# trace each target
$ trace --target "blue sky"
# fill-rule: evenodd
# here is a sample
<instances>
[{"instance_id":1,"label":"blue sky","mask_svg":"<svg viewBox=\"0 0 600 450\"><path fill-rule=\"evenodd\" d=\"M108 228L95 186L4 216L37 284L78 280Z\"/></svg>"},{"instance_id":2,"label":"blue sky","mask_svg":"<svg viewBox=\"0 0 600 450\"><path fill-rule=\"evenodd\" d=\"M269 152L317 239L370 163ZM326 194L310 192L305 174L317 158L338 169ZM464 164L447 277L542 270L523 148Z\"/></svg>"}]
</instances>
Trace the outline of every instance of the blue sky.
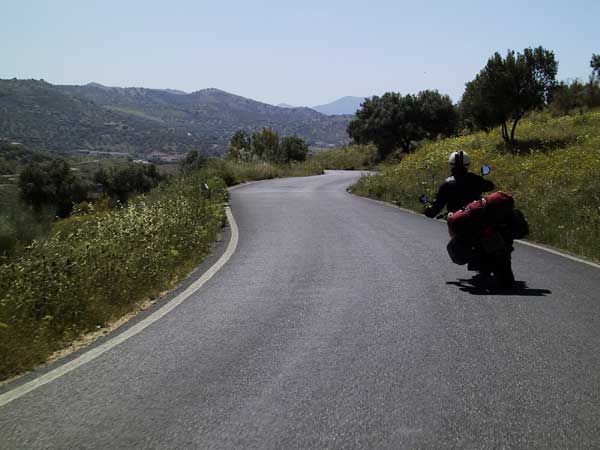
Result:
<instances>
[{"instance_id":1,"label":"blue sky","mask_svg":"<svg viewBox=\"0 0 600 450\"><path fill-rule=\"evenodd\" d=\"M0 31L0 78L42 78L54 84L83 84L93 81L108 85L179 89L189 91L213 87L273 104L282 102L310 106L325 103L345 95L366 96L392 91L411 94L423 89L437 89L459 101L466 82L472 79L493 52L539 45L554 51L559 62L559 78L587 78L590 72L589 61L592 53L600 53L600 1L543 2L539 1L403 1L305 0L300 2L270 1L122 1L105 0L100 2L63 0L47 1L4 1Z\"/></svg>"}]
</instances>

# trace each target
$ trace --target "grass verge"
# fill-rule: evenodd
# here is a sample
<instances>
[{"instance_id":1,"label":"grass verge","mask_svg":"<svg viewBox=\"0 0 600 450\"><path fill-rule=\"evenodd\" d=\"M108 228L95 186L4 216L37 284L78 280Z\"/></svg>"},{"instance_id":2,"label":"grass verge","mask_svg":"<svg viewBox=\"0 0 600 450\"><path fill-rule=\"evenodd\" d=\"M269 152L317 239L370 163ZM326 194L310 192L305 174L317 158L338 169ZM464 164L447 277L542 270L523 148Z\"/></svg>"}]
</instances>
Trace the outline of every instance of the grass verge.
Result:
<instances>
[{"instance_id":1,"label":"grass verge","mask_svg":"<svg viewBox=\"0 0 600 450\"><path fill-rule=\"evenodd\" d=\"M145 298L154 296L187 274L208 252L224 221L223 201L225 197L224 184L214 186L212 199L203 198L197 188L199 180L192 177L178 180L150 195L137 198L127 207L81 217L76 216L58 223L49 238L32 244L24 254L2 265L0 272L0 380L29 369L42 362L54 351L66 345L79 336L127 312Z\"/></svg>"}]
</instances>

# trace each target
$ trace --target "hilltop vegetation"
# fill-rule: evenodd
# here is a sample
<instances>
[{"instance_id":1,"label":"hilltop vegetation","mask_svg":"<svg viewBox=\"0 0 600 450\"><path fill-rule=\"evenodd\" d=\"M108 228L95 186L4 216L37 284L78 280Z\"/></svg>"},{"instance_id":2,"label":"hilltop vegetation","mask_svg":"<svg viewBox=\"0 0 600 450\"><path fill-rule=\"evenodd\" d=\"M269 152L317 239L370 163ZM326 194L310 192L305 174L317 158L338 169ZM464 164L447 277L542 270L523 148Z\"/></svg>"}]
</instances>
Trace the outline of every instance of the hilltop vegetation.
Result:
<instances>
[{"instance_id":1,"label":"hilltop vegetation","mask_svg":"<svg viewBox=\"0 0 600 450\"><path fill-rule=\"evenodd\" d=\"M308 108L279 108L214 89L207 89L188 94L170 90L106 87L94 83L83 86L56 86L40 80L0 80L0 136L24 143L30 148L57 151L90 150L115 151L145 157L153 153L181 155L193 150L198 150L207 155L222 155L229 139L239 128L252 132L266 126L284 135L299 135L311 145L341 145L349 141L344 130L350 118L344 116L328 117Z\"/></svg>"}]
</instances>

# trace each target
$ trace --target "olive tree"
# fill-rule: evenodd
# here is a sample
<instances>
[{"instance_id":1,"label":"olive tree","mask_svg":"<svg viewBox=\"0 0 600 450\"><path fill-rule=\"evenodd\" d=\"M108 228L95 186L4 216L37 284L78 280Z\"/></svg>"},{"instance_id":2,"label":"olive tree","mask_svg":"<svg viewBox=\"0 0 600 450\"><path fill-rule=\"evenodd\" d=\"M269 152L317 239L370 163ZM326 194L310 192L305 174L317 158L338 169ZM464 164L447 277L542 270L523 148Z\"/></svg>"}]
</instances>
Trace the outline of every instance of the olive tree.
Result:
<instances>
[{"instance_id":1,"label":"olive tree","mask_svg":"<svg viewBox=\"0 0 600 450\"><path fill-rule=\"evenodd\" d=\"M404 96L398 93L389 92L380 97L376 96L365 99L360 108L356 113L356 119L350 122L347 129L349 135L358 144L374 143L378 150L378 155L381 160L397 148L401 148L405 154L412 149L414 142L439 136L448 136L454 133L457 127L458 117L457 111L450 98L436 91L426 90L414 95L409 94Z\"/></svg>"},{"instance_id":2,"label":"olive tree","mask_svg":"<svg viewBox=\"0 0 600 450\"><path fill-rule=\"evenodd\" d=\"M590 63L590 67L592 68L593 72L597 78L600 78L600 55L598 54L593 54Z\"/></svg>"},{"instance_id":3,"label":"olive tree","mask_svg":"<svg viewBox=\"0 0 600 450\"><path fill-rule=\"evenodd\" d=\"M252 160L253 156L252 151L252 142L251 137L246 132L242 130L237 130L234 134L230 140L228 149L227 154L227 158L232 159L238 161L248 162Z\"/></svg>"},{"instance_id":4,"label":"olive tree","mask_svg":"<svg viewBox=\"0 0 600 450\"><path fill-rule=\"evenodd\" d=\"M511 145L515 145L515 131L519 122L527 112L545 107L548 103L552 91L556 83L556 77L558 65L553 52L540 47L525 49L522 54L509 50L504 58L497 52L490 59L474 80L466 84L466 88L461 103L461 110L478 128L485 129L500 125L504 141Z\"/></svg>"},{"instance_id":5,"label":"olive tree","mask_svg":"<svg viewBox=\"0 0 600 450\"><path fill-rule=\"evenodd\" d=\"M280 163L285 162L286 159L281 150L278 133L270 128L263 128L259 131L255 132L252 136L252 152L259 160L272 162L275 163Z\"/></svg>"},{"instance_id":6,"label":"olive tree","mask_svg":"<svg viewBox=\"0 0 600 450\"><path fill-rule=\"evenodd\" d=\"M59 159L44 163L29 163L20 174L18 183L20 191L20 195L24 202L33 206L36 211L40 211L43 206L52 205L55 209L57 217L66 217L70 214L74 203L80 202L86 199L88 188L79 177L75 175L66 161Z\"/></svg>"},{"instance_id":7,"label":"olive tree","mask_svg":"<svg viewBox=\"0 0 600 450\"><path fill-rule=\"evenodd\" d=\"M289 136L281 139L280 145L282 153L285 154L286 162L293 161L305 161L309 150L309 148L305 141L301 138L296 136Z\"/></svg>"}]
</instances>

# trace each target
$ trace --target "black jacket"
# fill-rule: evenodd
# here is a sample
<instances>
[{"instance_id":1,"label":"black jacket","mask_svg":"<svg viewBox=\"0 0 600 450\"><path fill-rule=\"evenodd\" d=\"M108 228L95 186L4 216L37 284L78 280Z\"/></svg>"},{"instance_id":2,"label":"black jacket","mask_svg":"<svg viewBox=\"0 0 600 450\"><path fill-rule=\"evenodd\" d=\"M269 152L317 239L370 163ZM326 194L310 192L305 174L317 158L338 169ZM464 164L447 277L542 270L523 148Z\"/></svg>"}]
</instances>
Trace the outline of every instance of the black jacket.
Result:
<instances>
[{"instance_id":1,"label":"black jacket","mask_svg":"<svg viewBox=\"0 0 600 450\"><path fill-rule=\"evenodd\" d=\"M446 179L444 183L439 188L435 199L432 205L426 211L426 216L433 217L436 215L446 206L449 212L454 212L459 210L471 202L480 199L483 193L494 189L494 184L490 181L474 173L468 172L466 174L458 177L452 176Z\"/></svg>"}]
</instances>

